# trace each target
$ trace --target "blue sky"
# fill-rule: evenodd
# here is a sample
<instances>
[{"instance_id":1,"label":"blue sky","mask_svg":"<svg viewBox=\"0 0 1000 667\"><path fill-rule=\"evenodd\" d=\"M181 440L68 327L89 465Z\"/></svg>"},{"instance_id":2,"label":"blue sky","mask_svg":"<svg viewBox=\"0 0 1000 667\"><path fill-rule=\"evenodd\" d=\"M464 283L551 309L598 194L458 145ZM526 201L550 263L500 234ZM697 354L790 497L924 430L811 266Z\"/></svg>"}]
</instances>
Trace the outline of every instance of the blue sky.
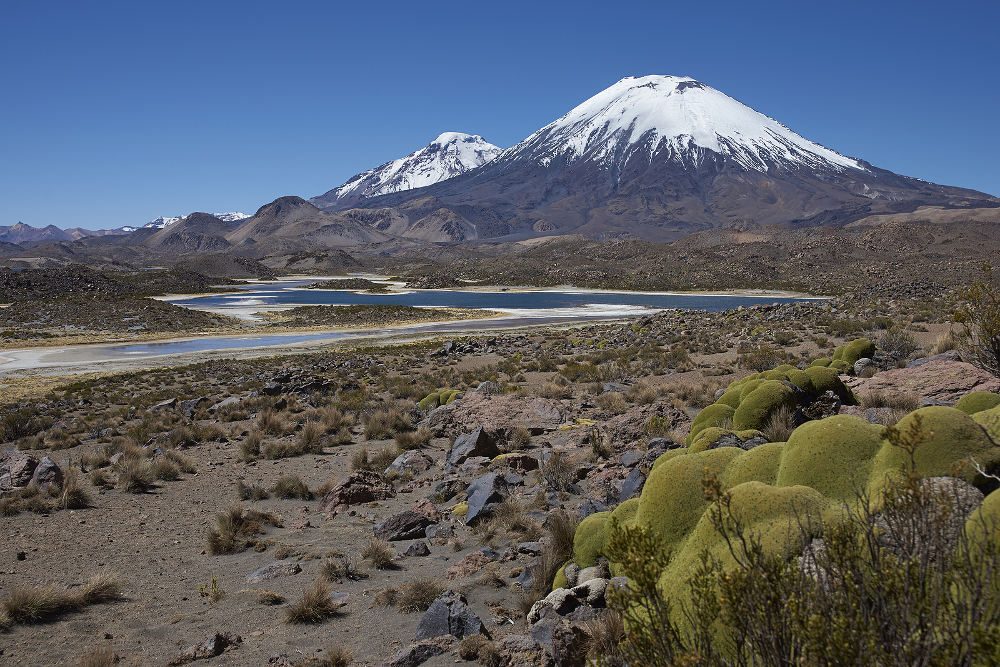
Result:
<instances>
[{"instance_id":1,"label":"blue sky","mask_svg":"<svg viewBox=\"0 0 1000 667\"><path fill-rule=\"evenodd\" d=\"M684 2L366 2L35 2L7 0L0 17L0 224L113 227L196 210L249 212L282 194L317 195L367 168L415 150L446 130L473 132L508 147L623 76L658 73L691 75L775 118L810 139L900 173L999 194L1000 42L996 35L1000 4L996 2Z\"/></svg>"}]
</instances>

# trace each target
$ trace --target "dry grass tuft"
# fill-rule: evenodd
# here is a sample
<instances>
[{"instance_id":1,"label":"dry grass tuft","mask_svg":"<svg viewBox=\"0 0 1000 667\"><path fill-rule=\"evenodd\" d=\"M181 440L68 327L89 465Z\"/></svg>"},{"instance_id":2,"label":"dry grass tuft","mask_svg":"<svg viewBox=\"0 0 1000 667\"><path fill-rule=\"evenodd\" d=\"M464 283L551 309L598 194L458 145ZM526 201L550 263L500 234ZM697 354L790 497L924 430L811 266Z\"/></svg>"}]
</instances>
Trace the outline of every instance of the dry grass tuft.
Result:
<instances>
[{"instance_id":1,"label":"dry grass tuft","mask_svg":"<svg viewBox=\"0 0 1000 667\"><path fill-rule=\"evenodd\" d=\"M63 590L53 584L13 589L3 604L3 614L8 625L21 624L32 624L48 621L67 613L80 610L88 606L116 601L122 598L121 588L117 581L105 575L100 575L93 578L77 589Z\"/></svg>"},{"instance_id":2,"label":"dry grass tuft","mask_svg":"<svg viewBox=\"0 0 1000 667\"><path fill-rule=\"evenodd\" d=\"M313 624L320 623L338 613L342 605L334 601L331 597L331 592L328 584L323 579L317 579L311 586L304 591L299 601L289 607L286 611L286 622L296 624Z\"/></svg>"},{"instance_id":3,"label":"dry grass tuft","mask_svg":"<svg viewBox=\"0 0 1000 667\"><path fill-rule=\"evenodd\" d=\"M215 521L215 526L209 529L206 536L209 553L215 555L233 553L242 551L249 546L249 538L264 532L264 525L270 525L280 527L281 523L274 515L253 510L245 510L237 504L232 506L226 511L217 515Z\"/></svg>"},{"instance_id":4,"label":"dry grass tuft","mask_svg":"<svg viewBox=\"0 0 1000 667\"><path fill-rule=\"evenodd\" d=\"M388 569L394 564L395 552L388 541L381 539L373 538L369 542L361 551L361 557L369 562L377 569Z\"/></svg>"},{"instance_id":5,"label":"dry grass tuft","mask_svg":"<svg viewBox=\"0 0 1000 667\"><path fill-rule=\"evenodd\" d=\"M119 657L110 643L105 643L81 656L77 663L77 667L107 667L119 663Z\"/></svg>"},{"instance_id":6,"label":"dry grass tuft","mask_svg":"<svg viewBox=\"0 0 1000 667\"><path fill-rule=\"evenodd\" d=\"M396 433L395 437L395 441L398 447L403 450L408 450L426 447L430 442L433 436L431 430L425 426L421 426L418 430L414 431Z\"/></svg>"},{"instance_id":7,"label":"dry grass tuft","mask_svg":"<svg viewBox=\"0 0 1000 667\"><path fill-rule=\"evenodd\" d=\"M281 477L273 486L271 491L276 497L284 499L296 499L309 500L313 498L313 494L305 483L296 475L286 475Z\"/></svg>"},{"instance_id":8,"label":"dry grass tuft","mask_svg":"<svg viewBox=\"0 0 1000 667\"><path fill-rule=\"evenodd\" d=\"M443 586L435 579L429 578L423 578L406 582L399 587L396 605L400 612L409 612L426 611L437 597L439 597L444 590Z\"/></svg>"}]
</instances>

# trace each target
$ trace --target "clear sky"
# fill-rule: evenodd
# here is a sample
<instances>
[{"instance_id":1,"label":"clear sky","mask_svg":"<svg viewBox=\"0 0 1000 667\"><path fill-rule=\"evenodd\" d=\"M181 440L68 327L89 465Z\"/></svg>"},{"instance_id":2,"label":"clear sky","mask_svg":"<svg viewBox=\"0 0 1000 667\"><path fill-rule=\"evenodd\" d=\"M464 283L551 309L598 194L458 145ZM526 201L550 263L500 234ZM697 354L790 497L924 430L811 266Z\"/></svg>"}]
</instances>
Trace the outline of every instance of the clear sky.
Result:
<instances>
[{"instance_id":1,"label":"clear sky","mask_svg":"<svg viewBox=\"0 0 1000 667\"><path fill-rule=\"evenodd\" d=\"M899 173L1000 194L1000 37L1000 4L996 0L785 2L607 2L372 2L54 1L4 0L0 22L0 223L108 228L196 210L249 212L282 194L314 196L342 183L355 173L418 149L443 131L474 132L505 148L625 75L660 74L692 75L787 125L809 139Z\"/></svg>"}]
</instances>

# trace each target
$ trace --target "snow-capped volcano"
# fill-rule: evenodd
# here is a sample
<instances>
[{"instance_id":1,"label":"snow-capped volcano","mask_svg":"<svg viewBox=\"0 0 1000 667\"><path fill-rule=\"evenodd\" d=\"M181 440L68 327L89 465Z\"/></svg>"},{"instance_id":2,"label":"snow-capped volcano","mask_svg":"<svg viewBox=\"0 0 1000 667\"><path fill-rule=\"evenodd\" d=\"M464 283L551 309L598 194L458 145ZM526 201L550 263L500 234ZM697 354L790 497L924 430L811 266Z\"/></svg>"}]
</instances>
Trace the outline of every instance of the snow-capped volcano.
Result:
<instances>
[{"instance_id":1,"label":"snow-capped volcano","mask_svg":"<svg viewBox=\"0 0 1000 667\"><path fill-rule=\"evenodd\" d=\"M334 210L357 206L380 210L368 216L389 233L438 242L574 234L600 238L639 238L652 241L670 241L695 231L728 225L840 226L873 214L907 212L922 206L958 207L997 206L1000 201L982 193L939 185L889 172L860 159L847 157L799 135L779 122L690 77L654 75L623 78L479 167L430 185L409 190L374 187L364 200L338 201L335 190L318 200L316 205ZM360 189L378 170L360 176L341 189ZM398 169L396 162L379 169Z\"/></svg>"},{"instance_id":2,"label":"snow-capped volcano","mask_svg":"<svg viewBox=\"0 0 1000 667\"><path fill-rule=\"evenodd\" d=\"M149 229L162 229L185 218L187 216L160 216L139 227ZM226 222L238 222L250 217L249 215L241 212L226 212L222 213L213 213L212 216ZM122 228L129 231L133 231L139 228Z\"/></svg>"},{"instance_id":3,"label":"snow-capped volcano","mask_svg":"<svg viewBox=\"0 0 1000 667\"><path fill-rule=\"evenodd\" d=\"M311 200L318 207L337 205L342 208L372 197L409 190L434 184L475 169L490 161L500 154L501 149L477 135L471 135L458 132L445 132L425 147L406 156L389 162L354 176L343 185Z\"/></svg>"},{"instance_id":4,"label":"snow-capped volcano","mask_svg":"<svg viewBox=\"0 0 1000 667\"><path fill-rule=\"evenodd\" d=\"M748 170L766 171L774 165L842 169L865 169L859 162L801 137L780 123L756 111L719 91L689 77L653 75L625 78L582 103L560 118L545 126L503 154L503 159L530 159L546 166L560 159L570 162L582 160L617 169L634 157L654 158L658 154L685 164L698 165L708 151L730 158Z\"/></svg>"}]
</instances>

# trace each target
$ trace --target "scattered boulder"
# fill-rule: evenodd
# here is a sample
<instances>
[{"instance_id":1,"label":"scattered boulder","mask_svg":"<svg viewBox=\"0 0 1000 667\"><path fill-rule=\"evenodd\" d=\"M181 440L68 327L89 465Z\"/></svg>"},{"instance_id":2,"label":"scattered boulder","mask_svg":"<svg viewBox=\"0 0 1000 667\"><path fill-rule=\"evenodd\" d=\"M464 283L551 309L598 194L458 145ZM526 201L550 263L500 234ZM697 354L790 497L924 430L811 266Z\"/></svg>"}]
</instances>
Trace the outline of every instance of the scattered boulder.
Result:
<instances>
[{"instance_id":1,"label":"scattered boulder","mask_svg":"<svg viewBox=\"0 0 1000 667\"><path fill-rule=\"evenodd\" d=\"M638 496L641 492L646 480L646 476L640 468L636 467L630 471L623 483L618 503L622 503L630 499Z\"/></svg>"},{"instance_id":2,"label":"scattered boulder","mask_svg":"<svg viewBox=\"0 0 1000 667\"><path fill-rule=\"evenodd\" d=\"M498 446L499 440L495 431L486 430L481 426L470 433L459 436L455 441L452 447L446 455L445 464L446 469L458 466L471 457L482 457L493 458L501 453Z\"/></svg>"},{"instance_id":3,"label":"scattered boulder","mask_svg":"<svg viewBox=\"0 0 1000 667\"><path fill-rule=\"evenodd\" d=\"M415 635L415 640L419 641L445 635L450 635L460 639L470 635L481 634L488 638L490 634L480 619L468 605L465 596L460 593L451 590L445 592L434 601L421 619Z\"/></svg>"},{"instance_id":4,"label":"scattered boulder","mask_svg":"<svg viewBox=\"0 0 1000 667\"><path fill-rule=\"evenodd\" d=\"M1000 392L1000 379L968 363L947 359L925 360L919 365L911 365L905 368L888 370L877 374L869 378L848 378L847 383L856 394L861 395L871 392L898 393L914 393L924 401L928 400L941 404L954 404L963 396L974 391Z\"/></svg>"},{"instance_id":5,"label":"scattered boulder","mask_svg":"<svg viewBox=\"0 0 1000 667\"><path fill-rule=\"evenodd\" d=\"M223 633L217 632L211 637L185 650L167 663L170 666L177 666L200 660L205 660L216 657L230 650L236 649L243 641L241 636L229 633Z\"/></svg>"},{"instance_id":6,"label":"scattered boulder","mask_svg":"<svg viewBox=\"0 0 1000 667\"><path fill-rule=\"evenodd\" d=\"M249 574L246 579L247 583L254 584L284 576L291 576L301 572L301 567L297 562L289 560L278 560L261 567Z\"/></svg>"},{"instance_id":7,"label":"scattered boulder","mask_svg":"<svg viewBox=\"0 0 1000 667\"><path fill-rule=\"evenodd\" d=\"M383 480L381 475L375 471L357 470L351 473L348 478L329 491L322 499L320 505L320 511L336 513L351 505L391 498L395 496L395 491Z\"/></svg>"},{"instance_id":8,"label":"scattered boulder","mask_svg":"<svg viewBox=\"0 0 1000 667\"><path fill-rule=\"evenodd\" d=\"M21 487L25 486L31 482L34 471L38 464L38 459L27 453L17 450L11 450L3 454L3 458L0 458L0 474L4 474L9 475L9 483L12 488Z\"/></svg>"},{"instance_id":9,"label":"scattered boulder","mask_svg":"<svg viewBox=\"0 0 1000 667\"><path fill-rule=\"evenodd\" d=\"M431 658L442 654L451 648L455 640L450 634L440 636L416 642L398 652L389 660L381 663L381 667L416 667Z\"/></svg>"},{"instance_id":10,"label":"scattered boulder","mask_svg":"<svg viewBox=\"0 0 1000 667\"><path fill-rule=\"evenodd\" d=\"M38 464L35 468L30 481L41 489L51 486L58 488L62 488L63 478L63 472L59 465L55 463L52 459L46 455Z\"/></svg>"},{"instance_id":11,"label":"scattered boulder","mask_svg":"<svg viewBox=\"0 0 1000 667\"><path fill-rule=\"evenodd\" d=\"M424 537L426 528L433 523L426 515L407 510L390 517L374 527L375 537L389 541L399 541Z\"/></svg>"},{"instance_id":12,"label":"scattered boulder","mask_svg":"<svg viewBox=\"0 0 1000 667\"><path fill-rule=\"evenodd\" d=\"M435 464L434 459L425 453L416 449L408 450L399 455L385 470L385 474L395 473L401 474L407 471L415 475L426 471L432 468Z\"/></svg>"},{"instance_id":13,"label":"scattered boulder","mask_svg":"<svg viewBox=\"0 0 1000 667\"><path fill-rule=\"evenodd\" d=\"M484 518L490 516L495 508L507 496L507 484L503 477L494 472L490 472L481 476L472 482L466 490L468 507L465 521L467 525L473 525Z\"/></svg>"},{"instance_id":14,"label":"scattered boulder","mask_svg":"<svg viewBox=\"0 0 1000 667\"><path fill-rule=\"evenodd\" d=\"M241 402L240 397L230 396L214 404L208 408L208 412L213 413L221 409L237 405Z\"/></svg>"},{"instance_id":15,"label":"scattered boulder","mask_svg":"<svg viewBox=\"0 0 1000 667\"><path fill-rule=\"evenodd\" d=\"M178 399L175 397L173 398L158 402L149 408L148 411L155 412L167 410L175 408L178 404Z\"/></svg>"},{"instance_id":16,"label":"scattered boulder","mask_svg":"<svg viewBox=\"0 0 1000 667\"><path fill-rule=\"evenodd\" d=\"M589 643L589 636L578 624L562 621L553 628L551 635L551 650L556 667L584 667L587 663Z\"/></svg>"},{"instance_id":17,"label":"scattered boulder","mask_svg":"<svg viewBox=\"0 0 1000 667\"><path fill-rule=\"evenodd\" d=\"M430 549L426 542L422 541L412 543L405 551L404 555L408 557L422 557L430 555Z\"/></svg>"}]
</instances>

